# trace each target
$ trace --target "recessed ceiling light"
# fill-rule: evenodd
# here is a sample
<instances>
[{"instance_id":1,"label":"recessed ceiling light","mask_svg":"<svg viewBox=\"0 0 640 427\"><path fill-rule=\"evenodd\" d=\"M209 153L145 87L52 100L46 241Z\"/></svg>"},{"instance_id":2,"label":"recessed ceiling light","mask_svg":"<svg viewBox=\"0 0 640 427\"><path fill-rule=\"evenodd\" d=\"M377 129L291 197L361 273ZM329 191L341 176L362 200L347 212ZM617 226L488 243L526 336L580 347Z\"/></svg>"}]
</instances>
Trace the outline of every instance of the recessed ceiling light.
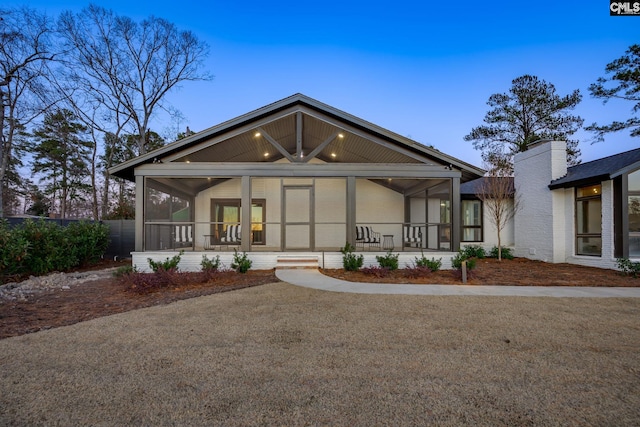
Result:
<instances>
[{"instance_id":1,"label":"recessed ceiling light","mask_svg":"<svg viewBox=\"0 0 640 427\"><path fill-rule=\"evenodd\" d=\"M331 153L331 155L334 159L336 157L336 153Z\"/></svg>"},{"instance_id":2,"label":"recessed ceiling light","mask_svg":"<svg viewBox=\"0 0 640 427\"><path fill-rule=\"evenodd\" d=\"M344 136L341 132L340 134L338 134L339 139L340 138L344 138Z\"/></svg>"},{"instance_id":3,"label":"recessed ceiling light","mask_svg":"<svg viewBox=\"0 0 640 427\"><path fill-rule=\"evenodd\" d=\"M260 132L256 132L254 136L256 137L260 137L261 135L261 133Z\"/></svg>"},{"instance_id":4,"label":"recessed ceiling light","mask_svg":"<svg viewBox=\"0 0 640 427\"><path fill-rule=\"evenodd\" d=\"M264 154L264 157L268 157L269 155L268 151L267 153L266 151Z\"/></svg>"}]
</instances>

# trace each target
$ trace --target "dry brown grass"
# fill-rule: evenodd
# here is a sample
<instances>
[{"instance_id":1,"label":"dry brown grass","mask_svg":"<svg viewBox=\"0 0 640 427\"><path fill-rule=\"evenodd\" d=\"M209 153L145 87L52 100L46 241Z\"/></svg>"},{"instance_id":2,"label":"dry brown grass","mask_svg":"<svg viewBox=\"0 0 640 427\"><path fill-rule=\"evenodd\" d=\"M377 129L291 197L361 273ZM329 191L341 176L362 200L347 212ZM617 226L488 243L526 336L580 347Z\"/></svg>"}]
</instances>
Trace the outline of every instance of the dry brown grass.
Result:
<instances>
[{"instance_id":1,"label":"dry brown grass","mask_svg":"<svg viewBox=\"0 0 640 427\"><path fill-rule=\"evenodd\" d=\"M638 425L640 417L640 299L611 299L354 295L319 291L278 283L148 308L0 341L0 425L275 425Z\"/></svg>"}]
</instances>

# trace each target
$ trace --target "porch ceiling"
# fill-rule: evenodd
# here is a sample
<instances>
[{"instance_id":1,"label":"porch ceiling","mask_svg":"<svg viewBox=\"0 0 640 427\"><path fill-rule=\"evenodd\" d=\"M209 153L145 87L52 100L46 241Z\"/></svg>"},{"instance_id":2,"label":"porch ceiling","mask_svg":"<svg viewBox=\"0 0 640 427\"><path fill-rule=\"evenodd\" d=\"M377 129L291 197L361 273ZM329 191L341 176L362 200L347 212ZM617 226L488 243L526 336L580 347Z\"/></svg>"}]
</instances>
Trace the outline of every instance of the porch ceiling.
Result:
<instances>
[{"instance_id":1,"label":"porch ceiling","mask_svg":"<svg viewBox=\"0 0 640 427\"><path fill-rule=\"evenodd\" d=\"M300 147L304 157L313 152L315 158L325 162L358 163L417 163L436 164L432 162L422 162L414 157L388 146L383 145L359 133L349 131L337 125L305 113L301 114L302 130L298 132L296 113L292 113L262 125L248 130L215 143L204 142L201 149L171 160L179 162L273 162L286 158L283 150L298 161L298 134L301 138ZM283 149L278 150L274 142Z\"/></svg>"},{"instance_id":2,"label":"porch ceiling","mask_svg":"<svg viewBox=\"0 0 640 427\"><path fill-rule=\"evenodd\" d=\"M109 171L113 175L134 181L138 169L153 164L164 166L168 164L203 163L233 164L238 163L259 165L270 162L345 164L370 165L372 172L385 165L397 165L439 167L460 171L462 183L484 175L483 170L446 154L436 149L421 144L342 111L300 94L292 96L174 142L163 147L112 167Z\"/></svg>"}]
</instances>

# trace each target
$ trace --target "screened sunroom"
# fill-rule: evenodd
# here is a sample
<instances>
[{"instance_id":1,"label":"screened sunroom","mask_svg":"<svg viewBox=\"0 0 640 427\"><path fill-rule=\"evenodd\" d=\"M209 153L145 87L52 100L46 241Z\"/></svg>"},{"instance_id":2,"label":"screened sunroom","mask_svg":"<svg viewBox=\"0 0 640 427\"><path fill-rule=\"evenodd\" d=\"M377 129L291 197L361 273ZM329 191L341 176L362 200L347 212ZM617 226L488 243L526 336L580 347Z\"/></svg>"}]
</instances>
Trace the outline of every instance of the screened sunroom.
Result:
<instances>
[{"instance_id":1,"label":"screened sunroom","mask_svg":"<svg viewBox=\"0 0 640 427\"><path fill-rule=\"evenodd\" d=\"M347 243L362 251L414 251L427 250L456 251L460 240L460 183L482 176L483 171L449 156L302 95L296 95L188 137L115 167L110 172L136 182L136 252L182 249L186 251L230 251L236 249L249 252L337 251Z\"/></svg>"}]
</instances>

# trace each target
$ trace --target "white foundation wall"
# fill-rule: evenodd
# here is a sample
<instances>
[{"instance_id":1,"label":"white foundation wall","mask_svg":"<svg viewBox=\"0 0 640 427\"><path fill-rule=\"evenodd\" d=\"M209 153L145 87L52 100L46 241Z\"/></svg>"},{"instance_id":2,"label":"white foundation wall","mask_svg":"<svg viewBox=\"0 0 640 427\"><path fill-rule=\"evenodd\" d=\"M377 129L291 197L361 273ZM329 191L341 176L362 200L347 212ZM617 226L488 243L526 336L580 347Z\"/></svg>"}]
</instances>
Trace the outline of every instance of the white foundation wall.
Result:
<instances>
[{"instance_id":1,"label":"white foundation wall","mask_svg":"<svg viewBox=\"0 0 640 427\"><path fill-rule=\"evenodd\" d=\"M273 252L254 252L246 254L252 262L251 270L267 270L276 268L278 257L291 256L308 259L312 258L317 259L319 268L334 269L343 268L343 256L340 252L329 251L325 252L297 252L293 253ZM179 271L200 271L203 255L210 259L215 259L218 255L223 269L230 269L234 254L230 252L208 251L204 252L196 251L194 252L183 252L178 267ZM155 261L163 261L180 253L177 251L150 251L146 252L132 252L132 263L139 272L152 272L147 259L150 258ZM448 252L431 252L424 255L429 259L433 258L442 260L442 270L452 269L451 260L455 254ZM399 252L399 268L405 268L413 265L417 255L415 252L409 253ZM361 252L364 258L363 267L378 266L376 256L383 256L386 252Z\"/></svg>"}]
</instances>

